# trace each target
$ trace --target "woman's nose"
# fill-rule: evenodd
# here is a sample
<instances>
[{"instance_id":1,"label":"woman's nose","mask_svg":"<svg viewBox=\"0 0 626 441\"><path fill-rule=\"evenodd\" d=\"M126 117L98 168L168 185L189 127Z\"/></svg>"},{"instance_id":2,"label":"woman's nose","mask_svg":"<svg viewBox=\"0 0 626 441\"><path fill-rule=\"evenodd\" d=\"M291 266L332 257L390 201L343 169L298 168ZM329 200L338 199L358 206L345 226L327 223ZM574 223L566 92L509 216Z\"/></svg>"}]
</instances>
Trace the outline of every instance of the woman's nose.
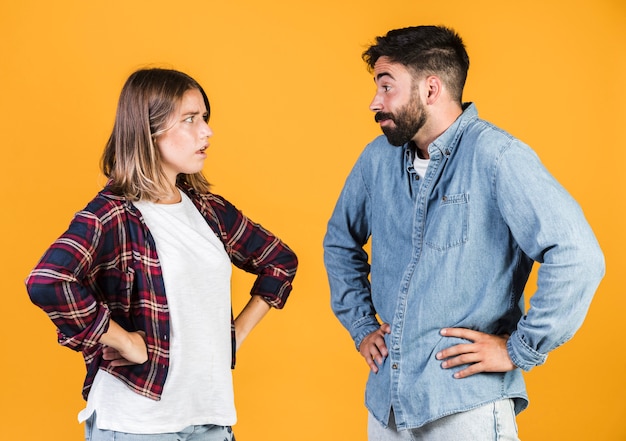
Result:
<instances>
[{"instance_id":1,"label":"woman's nose","mask_svg":"<svg viewBox=\"0 0 626 441\"><path fill-rule=\"evenodd\" d=\"M202 136L205 137L211 137L213 134L213 132L208 123L207 123L203 125L202 132Z\"/></svg>"}]
</instances>

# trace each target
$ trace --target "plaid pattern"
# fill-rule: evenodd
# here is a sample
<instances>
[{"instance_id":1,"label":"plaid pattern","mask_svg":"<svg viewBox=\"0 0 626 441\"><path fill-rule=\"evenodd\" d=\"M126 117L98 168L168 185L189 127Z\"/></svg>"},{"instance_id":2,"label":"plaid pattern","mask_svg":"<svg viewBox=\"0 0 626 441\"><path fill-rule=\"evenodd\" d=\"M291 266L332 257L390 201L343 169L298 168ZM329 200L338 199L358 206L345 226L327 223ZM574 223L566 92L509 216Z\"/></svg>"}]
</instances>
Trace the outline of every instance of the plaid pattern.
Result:
<instances>
[{"instance_id":1,"label":"plaid pattern","mask_svg":"<svg viewBox=\"0 0 626 441\"><path fill-rule=\"evenodd\" d=\"M83 354L87 371L82 393L85 400L98 369L104 369L125 383L136 392L152 399L160 399L169 367L169 312L161 269L154 241L139 212L132 203L104 188L83 210L76 214L67 231L51 245L25 281L32 302L44 310L56 325L59 343ZM223 244L234 265L258 276L251 290L251 295L260 295L273 307L282 308L290 293L297 266L297 257L283 242L259 225L252 222L226 200L214 194L199 194L189 188L183 188ZM102 357L102 346L98 343L101 336L108 328L110 318L129 331L140 330L145 331L149 360L141 365L112 367ZM233 368L234 364L234 329L233 325Z\"/></svg>"}]
</instances>

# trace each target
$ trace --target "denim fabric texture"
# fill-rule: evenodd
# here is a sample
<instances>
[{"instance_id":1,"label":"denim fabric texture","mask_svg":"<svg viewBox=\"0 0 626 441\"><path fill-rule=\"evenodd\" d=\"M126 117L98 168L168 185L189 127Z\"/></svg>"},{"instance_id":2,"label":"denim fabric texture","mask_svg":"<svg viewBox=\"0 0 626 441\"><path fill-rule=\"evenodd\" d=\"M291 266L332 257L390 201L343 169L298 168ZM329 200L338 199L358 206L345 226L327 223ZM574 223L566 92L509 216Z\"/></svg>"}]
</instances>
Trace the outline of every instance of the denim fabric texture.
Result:
<instances>
[{"instance_id":1,"label":"denim fabric texture","mask_svg":"<svg viewBox=\"0 0 626 441\"><path fill-rule=\"evenodd\" d=\"M369 414L368 423L368 441L519 441L518 432L513 403L509 398L490 403L468 411L451 415L437 420L420 428L396 431L392 412L389 427L385 427Z\"/></svg>"},{"instance_id":2,"label":"denim fabric texture","mask_svg":"<svg viewBox=\"0 0 626 441\"><path fill-rule=\"evenodd\" d=\"M478 117L474 104L465 104L463 114L429 146L430 162L423 180L413 171L413 152L409 146L394 147L381 135L364 149L347 179L328 224L323 253L331 290L331 303L334 313L350 334L357 348L364 337L380 327L380 321L391 324L391 333L385 337L389 354L376 374L369 374L366 390L366 405L375 418L386 426L392 405L398 429L419 427L436 419L506 398L513 398L517 414L526 407L528 400L522 372L545 362L548 352L569 340L581 325L604 271L604 255L578 204L549 173L532 150L516 138ZM459 380L452 377L456 369L445 370L435 356L439 350L468 341L440 336L443 327L461 327L492 334L510 334L508 353L518 369L504 373L483 373ZM527 314L524 305L524 290L534 261L540 264L537 282ZM363 247L370 240L371 259Z\"/></svg>"},{"instance_id":3,"label":"denim fabric texture","mask_svg":"<svg viewBox=\"0 0 626 441\"><path fill-rule=\"evenodd\" d=\"M181 431L173 433L151 434L135 434L98 429L96 422L96 415L95 411L85 422L85 440L88 441L235 441L235 437L231 426L201 425L188 426Z\"/></svg>"}]
</instances>

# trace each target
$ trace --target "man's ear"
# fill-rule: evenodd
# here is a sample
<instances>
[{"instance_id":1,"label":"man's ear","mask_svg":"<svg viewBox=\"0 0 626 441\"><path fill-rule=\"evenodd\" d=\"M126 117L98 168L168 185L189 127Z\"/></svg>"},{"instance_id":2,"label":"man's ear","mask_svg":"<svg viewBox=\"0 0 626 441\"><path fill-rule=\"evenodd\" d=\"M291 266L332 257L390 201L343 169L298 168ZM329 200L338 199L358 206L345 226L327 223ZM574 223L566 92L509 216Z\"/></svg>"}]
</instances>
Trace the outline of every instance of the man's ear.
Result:
<instances>
[{"instance_id":1,"label":"man's ear","mask_svg":"<svg viewBox=\"0 0 626 441\"><path fill-rule=\"evenodd\" d=\"M440 97L443 91L443 85L439 77L434 75L430 75L425 80L426 103L431 105L435 103Z\"/></svg>"}]
</instances>

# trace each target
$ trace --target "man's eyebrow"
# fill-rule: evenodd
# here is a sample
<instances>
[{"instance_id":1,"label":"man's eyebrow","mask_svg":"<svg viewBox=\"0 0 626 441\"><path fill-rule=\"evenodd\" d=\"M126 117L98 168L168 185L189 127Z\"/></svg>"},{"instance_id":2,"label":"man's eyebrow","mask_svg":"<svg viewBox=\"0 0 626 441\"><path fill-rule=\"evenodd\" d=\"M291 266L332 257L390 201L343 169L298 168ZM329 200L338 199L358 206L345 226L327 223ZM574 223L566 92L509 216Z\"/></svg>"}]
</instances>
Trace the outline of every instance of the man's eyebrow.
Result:
<instances>
[{"instance_id":1,"label":"man's eyebrow","mask_svg":"<svg viewBox=\"0 0 626 441\"><path fill-rule=\"evenodd\" d=\"M374 77L374 81L376 82L380 80L383 77L387 76L391 78L392 80L395 79L391 73L387 72L381 72Z\"/></svg>"}]
</instances>

